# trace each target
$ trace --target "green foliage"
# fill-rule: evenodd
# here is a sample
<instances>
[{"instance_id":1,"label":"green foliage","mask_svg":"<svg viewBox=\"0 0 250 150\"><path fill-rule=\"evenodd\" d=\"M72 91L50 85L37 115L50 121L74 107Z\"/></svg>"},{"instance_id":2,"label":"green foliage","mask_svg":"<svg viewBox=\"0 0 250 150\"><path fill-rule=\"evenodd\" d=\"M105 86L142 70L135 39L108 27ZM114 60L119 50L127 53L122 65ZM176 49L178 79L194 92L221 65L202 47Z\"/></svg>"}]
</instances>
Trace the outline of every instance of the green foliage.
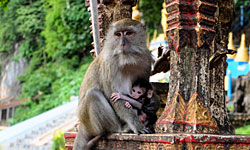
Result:
<instances>
[{"instance_id":1,"label":"green foliage","mask_svg":"<svg viewBox=\"0 0 250 150\"><path fill-rule=\"evenodd\" d=\"M229 105L228 107L227 105L227 110L230 112L234 112L234 106L233 105Z\"/></svg>"},{"instance_id":2,"label":"green foliage","mask_svg":"<svg viewBox=\"0 0 250 150\"><path fill-rule=\"evenodd\" d=\"M53 141L52 150L66 150L65 145L64 132L62 132L58 131L56 135L54 136Z\"/></svg>"},{"instance_id":3,"label":"green foliage","mask_svg":"<svg viewBox=\"0 0 250 150\"><path fill-rule=\"evenodd\" d=\"M248 0L234 0L234 7L238 7L242 5L247 6L249 6L250 5L250 1Z\"/></svg>"},{"instance_id":4,"label":"green foliage","mask_svg":"<svg viewBox=\"0 0 250 150\"><path fill-rule=\"evenodd\" d=\"M40 33L44 27L44 23L45 13L43 10L43 1L34 1L30 3L32 1L24 0L12 0L8 5L8 9L2 15L2 19L0 19L0 54L3 53L9 54L13 53L14 49L14 44L15 46L18 42L19 48L19 53L20 57L30 58L32 54L32 52L36 51L37 48L40 43L42 38L40 35Z\"/></svg>"},{"instance_id":5,"label":"green foliage","mask_svg":"<svg viewBox=\"0 0 250 150\"><path fill-rule=\"evenodd\" d=\"M36 1L29 5L25 5L18 8L16 12L18 16L15 22L17 28L17 32L21 34L22 36L22 40L20 43L19 51L19 55L22 57L28 58L28 59L32 57L32 53L36 51L43 45L44 41L43 37L40 36L41 31L45 28L44 27L45 13L43 9L44 4L43 1Z\"/></svg>"},{"instance_id":6,"label":"green foliage","mask_svg":"<svg viewBox=\"0 0 250 150\"><path fill-rule=\"evenodd\" d=\"M0 0L0 7L6 7L9 2L9 0Z\"/></svg>"},{"instance_id":7,"label":"green foliage","mask_svg":"<svg viewBox=\"0 0 250 150\"><path fill-rule=\"evenodd\" d=\"M164 1L165 0L150 1L152 0L140 0L140 3L139 8L140 12L143 12L143 14L142 18L145 22L151 35L151 38L155 29L160 30L162 28L160 23L161 21L161 13L162 5Z\"/></svg>"},{"instance_id":8,"label":"green foliage","mask_svg":"<svg viewBox=\"0 0 250 150\"><path fill-rule=\"evenodd\" d=\"M20 3L18 2L14 0L14 1L9 2L7 11L4 11L3 8L0 7L0 12L1 10L0 17L0 54L2 53L7 54L11 53L15 43L19 39L19 35L17 33L16 28L14 24L14 21L16 17L16 13L17 5Z\"/></svg>"},{"instance_id":9,"label":"green foliage","mask_svg":"<svg viewBox=\"0 0 250 150\"><path fill-rule=\"evenodd\" d=\"M29 5L24 5L18 8L16 11L18 17L15 19L15 23L17 28L17 31L21 34L24 39L31 38L36 38L34 37L39 36L40 32L44 29L44 21L45 13L43 9L43 1L42 1L33 2L33 3Z\"/></svg>"},{"instance_id":10,"label":"green foliage","mask_svg":"<svg viewBox=\"0 0 250 150\"><path fill-rule=\"evenodd\" d=\"M74 55L84 56L88 52L91 47L90 43L91 43L90 31L89 27L90 25L89 20L90 14L86 11L85 4L80 1L69 3L69 8L66 7L66 0L52 0L54 1L49 1L48 10L46 18L46 27L42 34L46 37L46 51L49 57L53 59L58 59L65 57L71 57Z\"/></svg>"},{"instance_id":11,"label":"green foliage","mask_svg":"<svg viewBox=\"0 0 250 150\"><path fill-rule=\"evenodd\" d=\"M235 132L237 134L245 134L249 135L250 133L250 125L247 125L236 129Z\"/></svg>"},{"instance_id":12,"label":"green foliage","mask_svg":"<svg viewBox=\"0 0 250 150\"><path fill-rule=\"evenodd\" d=\"M6 53L6 55L11 53L13 48L13 46L18 37L16 33L15 26L14 28L13 24L4 24L0 23L0 53Z\"/></svg>"},{"instance_id":13,"label":"green foliage","mask_svg":"<svg viewBox=\"0 0 250 150\"><path fill-rule=\"evenodd\" d=\"M71 57L74 53L79 55L89 53L90 48L91 50L91 45L88 44L91 43L92 39L90 34L90 24L89 20L90 16L86 9L85 5L84 3L76 2L72 2L70 8L65 8L63 12L62 19L65 26L68 32L65 33L69 33L64 37L65 45L65 50Z\"/></svg>"},{"instance_id":14,"label":"green foliage","mask_svg":"<svg viewBox=\"0 0 250 150\"><path fill-rule=\"evenodd\" d=\"M65 0L47 0L46 13L47 11L46 20L46 24L45 22L46 27L44 31L42 33L46 40L46 51L49 57L55 58L59 55L56 53L60 52L64 52L59 50L62 48L61 47L62 38L64 33L63 32L63 23L61 18L61 14L64 8L65 8L66 2Z\"/></svg>"},{"instance_id":15,"label":"green foliage","mask_svg":"<svg viewBox=\"0 0 250 150\"><path fill-rule=\"evenodd\" d=\"M22 87L22 97L25 97L29 99L23 106L17 109L15 115L15 119L11 120L10 124L14 124L37 115L41 113L49 110L66 102L70 100L70 96L74 95L78 95L78 92L80 88L81 82L86 71L88 67L92 60L93 59L89 56L85 57L81 63L83 65L77 69L74 69L74 64L72 64L72 60L68 60L66 61L48 64L44 67L37 69L32 73L28 72L31 70L27 70L25 75L20 76L20 81L23 82ZM33 98L39 96L37 100Z\"/></svg>"},{"instance_id":16,"label":"green foliage","mask_svg":"<svg viewBox=\"0 0 250 150\"><path fill-rule=\"evenodd\" d=\"M10 0L5 11L1 6L0 9L0 56L12 54L17 48L19 52L18 57L26 58L29 62L29 66L26 70L25 74L19 77L22 84L21 98L27 98L28 100L16 110L15 118L8 121L12 124L14 124L39 114L64 103L70 100L70 96L74 95L78 95L79 88L85 72L92 59L88 54L91 47L90 23L89 18L90 16L86 9L84 1L80 0Z\"/></svg>"}]
</instances>

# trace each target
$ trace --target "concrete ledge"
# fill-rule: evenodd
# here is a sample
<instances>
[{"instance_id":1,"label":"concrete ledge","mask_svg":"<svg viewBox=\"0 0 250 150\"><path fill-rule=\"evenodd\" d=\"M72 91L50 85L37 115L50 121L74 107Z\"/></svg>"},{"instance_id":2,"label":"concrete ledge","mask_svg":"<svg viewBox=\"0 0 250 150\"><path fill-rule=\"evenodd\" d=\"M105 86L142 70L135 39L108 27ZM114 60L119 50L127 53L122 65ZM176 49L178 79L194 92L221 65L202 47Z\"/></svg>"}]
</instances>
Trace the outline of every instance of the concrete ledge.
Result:
<instances>
[{"instance_id":1,"label":"concrete ledge","mask_svg":"<svg viewBox=\"0 0 250 150\"><path fill-rule=\"evenodd\" d=\"M202 134L143 134L139 135L133 134L126 134L113 134L107 137L100 140L94 149L105 150L140 150L138 149L147 150L152 150L156 149L163 150L168 149L175 150L179 149L192 150L196 149L207 150L213 150L217 149L222 150L226 149L235 150L250 150L250 135L224 135ZM74 139L76 135L76 132L72 132L70 133L65 133L65 145L68 150L73 148Z\"/></svg>"}]
</instances>

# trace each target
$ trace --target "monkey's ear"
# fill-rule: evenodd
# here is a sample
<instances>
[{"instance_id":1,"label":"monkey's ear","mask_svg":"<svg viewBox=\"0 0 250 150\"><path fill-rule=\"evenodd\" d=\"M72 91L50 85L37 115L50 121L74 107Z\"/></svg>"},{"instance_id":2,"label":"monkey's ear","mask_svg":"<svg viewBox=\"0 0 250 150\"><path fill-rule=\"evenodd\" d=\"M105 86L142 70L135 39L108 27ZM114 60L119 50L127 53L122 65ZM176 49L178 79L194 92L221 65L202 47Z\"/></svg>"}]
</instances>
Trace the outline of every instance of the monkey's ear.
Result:
<instances>
[{"instance_id":1,"label":"monkey's ear","mask_svg":"<svg viewBox=\"0 0 250 150\"><path fill-rule=\"evenodd\" d=\"M148 90L147 94L147 98L152 98L153 92L153 90Z\"/></svg>"}]
</instances>

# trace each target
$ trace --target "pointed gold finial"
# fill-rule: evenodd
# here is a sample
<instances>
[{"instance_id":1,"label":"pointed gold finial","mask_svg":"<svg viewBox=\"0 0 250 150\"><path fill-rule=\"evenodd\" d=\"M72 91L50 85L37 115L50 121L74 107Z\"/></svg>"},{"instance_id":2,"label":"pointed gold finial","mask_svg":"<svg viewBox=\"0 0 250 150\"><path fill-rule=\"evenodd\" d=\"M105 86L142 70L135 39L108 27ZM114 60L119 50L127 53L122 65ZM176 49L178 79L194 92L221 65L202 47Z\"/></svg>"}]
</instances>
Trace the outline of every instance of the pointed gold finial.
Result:
<instances>
[{"instance_id":1,"label":"pointed gold finial","mask_svg":"<svg viewBox=\"0 0 250 150\"><path fill-rule=\"evenodd\" d=\"M248 64L249 63L250 66L250 59L249 60ZM250 44L248 48L249 48L250 51ZM249 53L249 59L250 57L250 55Z\"/></svg>"},{"instance_id":2,"label":"pointed gold finial","mask_svg":"<svg viewBox=\"0 0 250 150\"><path fill-rule=\"evenodd\" d=\"M150 32L148 32L147 35L147 47L150 47Z\"/></svg>"},{"instance_id":3,"label":"pointed gold finial","mask_svg":"<svg viewBox=\"0 0 250 150\"><path fill-rule=\"evenodd\" d=\"M138 9L138 4L132 8L132 19L138 21L140 21L140 13Z\"/></svg>"},{"instance_id":4,"label":"pointed gold finial","mask_svg":"<svg viewBox=\"0 0 250 150\"><path fill-rule=\"evenodd\" d=\"M168 27L167 20L168 15L166 9L166 5L164 1L162 5L163 9L161 11L161 23L163 30L164 36L164 40L167 40L166 31Z\"/></svg>"},{"instance_id":5,"label":"pointed gold finial","mask_svg":"<svg viewBox=\"0 0 250 150\"><path fill-rule=\"evenodd\" d=\"M228 46L227 45L228 49L236 50L236 49L233 42L233 33L231 32L229 33ZM236 55L236 53L234 54L227 54L227 58L230 59L234 59Z\"/></svg>"},{"instance_id":6,"label":"pointed gold finial","mask_svg":"<svg viewBox=\"0 0 250 150\"><path fill-rule=\"evenodd\" d=\"M237 51L236 58L235 56L235 61L242 62L248 62L249 60L248 50L247 50L245 42L245 35L244 32L241 36L241 41L240 46Z\"/></svg>"}]
</instances>

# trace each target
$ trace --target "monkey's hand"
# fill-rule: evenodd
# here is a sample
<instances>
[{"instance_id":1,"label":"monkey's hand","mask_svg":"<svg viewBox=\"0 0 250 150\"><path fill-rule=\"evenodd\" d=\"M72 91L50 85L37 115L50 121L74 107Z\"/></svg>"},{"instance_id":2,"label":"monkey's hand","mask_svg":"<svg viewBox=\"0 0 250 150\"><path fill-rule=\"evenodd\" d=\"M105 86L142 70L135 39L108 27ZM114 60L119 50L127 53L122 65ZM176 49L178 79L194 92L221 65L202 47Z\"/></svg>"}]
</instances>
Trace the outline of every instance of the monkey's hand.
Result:
<instances>
[{"instance_id":1,"label":"monkey's hand","mask_svg":"<svg viewBox=\"0 0 250 150\"><path fill-rule=\"evenodd\" d=\"M132 107L130 103L126 101L125 103L125 107L129 109Z\"/></svg>"},{"instance_id":2,"label":"monkey's hand","mask_svg":"<svg viewBox=\"0 0 250 150\"><path fill-rule=\"evenodd\" d=\"M113 94L112 92L111 99L114 103L115 102L120 99L121 99L122 96L123 95L118 92L114 92Z\"/></svg>"},{"instance_id":3,"label":"monkey's hand","mask_svg":"<svg viewBox=\"0 0 250 150\"><path fill-rule=\"evenodd\" d=\"M140 120L140 121L145 122L146 120L147 116L144 112L140 112L143 113L139 116Z\"/></svg>"}]
</instances>

